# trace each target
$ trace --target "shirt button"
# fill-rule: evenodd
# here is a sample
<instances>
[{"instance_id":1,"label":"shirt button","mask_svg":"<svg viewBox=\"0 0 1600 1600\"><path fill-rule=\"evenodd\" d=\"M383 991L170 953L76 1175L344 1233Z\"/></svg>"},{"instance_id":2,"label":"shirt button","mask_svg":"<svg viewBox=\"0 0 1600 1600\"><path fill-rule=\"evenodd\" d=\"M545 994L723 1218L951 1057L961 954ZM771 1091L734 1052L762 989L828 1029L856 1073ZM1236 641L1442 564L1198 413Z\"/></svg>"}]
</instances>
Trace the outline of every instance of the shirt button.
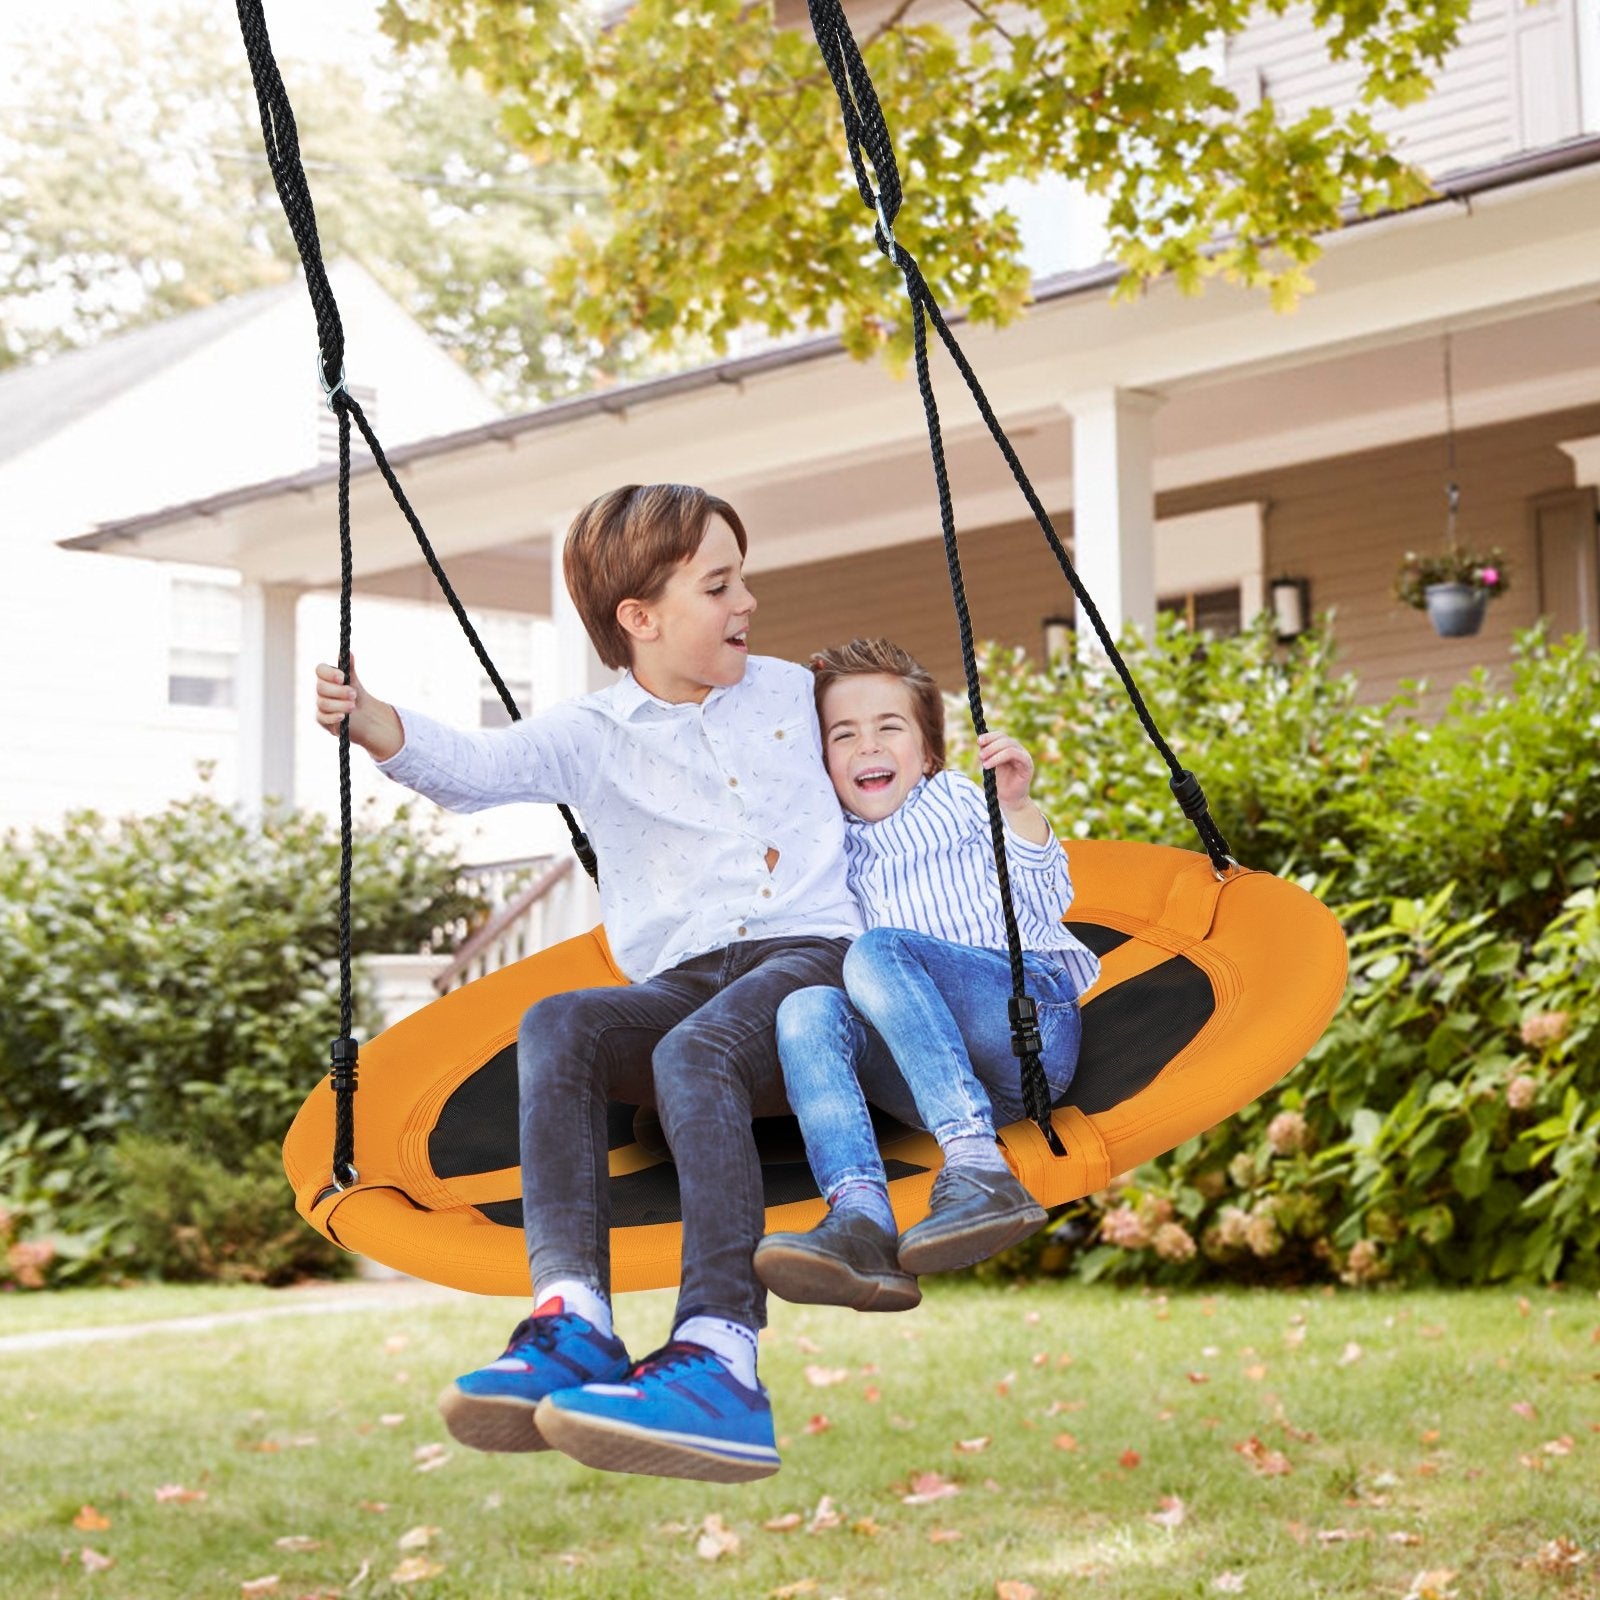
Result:
<instances>
[{"instance_id":1,"label":"shirt button","mask_svg":"<svg viewBox=\"0 0 1600 1600\"><path fill-rule=\"evenodd\" d=\"M737 932L739 936L745 936L747 932L746 926L742 925L738 927Z\"/></svg>"},{"instance_id":2,"label":"shirt button","mask_svg":"<svg viewBox=\"0 0 1600 1600\"><path fill-rule=\"evenodd\" d=\"M785 732L781 727L775 731L774 737L779 740L785 739Z\"/></svg>"},{"instance_id":3,"label":"shirt button","mask_svg":"<svg viewBox=\"0 0 1600 1600\"><path fill-rule=\"evenodd\" d=\"M736 777L729 776L728 781L729 787L738 787L738 781Z\"/></svg>"},{"instance_id":4,"label":"shirt button","mask_svg":"<svg viewBox=\"0 0 1600 1600\"><path fill-rule=\"evenodd\" d=\"M770 888L762 888L761 892L762 898L770 898L772 892Z\"/></svg>"}]
</instances>

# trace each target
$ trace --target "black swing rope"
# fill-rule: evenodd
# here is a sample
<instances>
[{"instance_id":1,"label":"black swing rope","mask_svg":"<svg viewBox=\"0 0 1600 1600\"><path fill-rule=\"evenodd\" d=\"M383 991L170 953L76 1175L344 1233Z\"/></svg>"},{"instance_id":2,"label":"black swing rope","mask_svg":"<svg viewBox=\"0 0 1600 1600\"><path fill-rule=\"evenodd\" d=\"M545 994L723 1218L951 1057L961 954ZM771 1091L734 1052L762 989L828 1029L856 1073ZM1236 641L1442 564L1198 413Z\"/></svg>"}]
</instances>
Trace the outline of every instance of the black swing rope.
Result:
<instances>
[{"instance_id":1,"label":"black swing rope","mask_svg":"<svg viewBox=\"0 0 1600 1600\"><path fill-rule=\"evenodd\" d=\"M911 254L894 239L892 228L904 196L880 101L838 0L808 0L813 30L839 99L859 193L876 218L873 237L880 251L902 270L911 304L918 384L927 419L946 557L958 622L969 706L977 733L987 732L936 401L928 365L925 318L930 321L956 364L1081 607L1120 678L1144 729L1171 772L1170 785L1220 877L1234 864L1195 775L1181 766L1157 728L1095 604L1080 580L1047 514ZM268 37L261 0L235 0L261 117L268 163L300 256L317 325L320 382L339 421L339 508L341 571L339 667L348 682L353 564L349 517L350 423L353 418L444 595L512 720L521 714L455 594L362 409L345 386L343 326L321 256L314 209L300 156L294 115ZM332 1167L336 1188L355 1182L353 1099L357 1084L357 1044L352 1035L350 907L352 838L348 719L340 727L341 866L340 877L340 1035L331 1046L336 1131ZM1036 1004L1027 992L994 773L985 770L983 777L1013 982L1009 1011L1014 1051L1019 1059L1025 1107L1056 1155L1065 1154L1051 1121L1050 1092L1038 1057L1041 1047ZM593 849L565 804L559 808L585 870L598 881Z\"/></svg>"},{"instance_id":2,"label":"black swing rope","mask_svg":"<svg viewBox=\"0 0 1600 1600\"><path fill-rule=\"evenodd\" d=\"M316 321L319 351L318 376L339 425L338 499L341 561L339 670L349 682L353 560L350 521L350 425L353 417L384 480L416 538L424 558L512 722L522 715L456 595L366 416L346 386L343 330L336 302L323 262L312 199L300 155L294 113L273 53L260 0L237 0L237 10L260 113L268 164L301 261ZM348 716L339 729L339 774L341 813L339 916L340 1034L332 1043L330 1083L335 1097L335 1131L332 1164L334 1186L341 1189L358 1180L354 1164L354 1096L357 1086L358 1045L353 1035L351 934L352 818ZM567 805L558 806L577 856L593 881L599 881L593 849Z\"/></svg>"},{"instance_id":3,"label":"black swing rope","mask_svg":"<svg viewBox=\"0 0 1600 1600\"><path fill-rule=\"evenodd\" d=\"M930 319L952 357L1076 597L1118 675L1146 733L1170 771L1169 784L1185 815L1192 821L1216 873L1223 877L1234 864L1195 774L1184 769L1160 733L1098 609L1082 583L974 373L948 327L913 255L893 238L893 225L904 197L892 143L876 92L839 0L807 0L812 28L839 101L861 201L876 217L873 233L876 246L902 272L911 306L916 375L926 417L947 564L960 635L968 702L976 733L987 732L956 538L953 509L936 400L929 373L925 321ZM983 777L1014 989L1009 1005L1013 1049L1019 1060L1025 1109L1056 1155L1064 1153L1051 1121L1050 1093L1039 1058L1041 1046L1035 1001L1026 993L1021 944L1016 924L994 773L985 769Z\"/></svg>"}]
</instances>

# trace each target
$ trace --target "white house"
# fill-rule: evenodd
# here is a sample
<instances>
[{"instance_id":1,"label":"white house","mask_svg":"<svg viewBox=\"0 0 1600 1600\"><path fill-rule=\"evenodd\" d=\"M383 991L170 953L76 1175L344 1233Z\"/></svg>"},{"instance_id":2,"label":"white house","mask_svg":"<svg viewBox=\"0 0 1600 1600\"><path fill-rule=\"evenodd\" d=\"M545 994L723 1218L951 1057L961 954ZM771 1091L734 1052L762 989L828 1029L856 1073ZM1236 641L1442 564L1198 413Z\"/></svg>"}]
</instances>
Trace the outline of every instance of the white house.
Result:
<instances>
[{"instance_id":1,"label":"white house","mask_svg":"<svg viewBox=\"0 0 1600 1600\"><path fill-rule=\"evenodd\" d=\"M97 526L265 481L315 471L337 458L337 427L315 381L315 331L299 278L39 364L0 374L0 510L9 580L0 592L0 744L6 752L0 828L56 823L65 811L90 807L111 815L154 808L208 780L222 798L278 796L335 807L335 744L307 721L313 663L337 654L336 599L308 591L296 604L241 581L224 548L202 540L184 564L90 555L60 545ZM362 357L355 390L386 443L402 446L497 420L499 408L357 264L341 260L330 268L350 347ZM356 632L366 654L401 663L386 675L409 702L474 720L480 715L481 669L422 587L380 600L363 597ZM536 683L548 683L552 629L530 617L527 595L489 596L478 620L506 678L526 706ZM542 811L458 828L478 858L531 853L554 836ZM295 670L269 684L260 670L269 639L288 627L298 640ZM357 793L396 796L360 766Z\"/></svg>"},{"instance_id":2,"label":"white house","mask_svg":"<svg viewBox=\"0 0 1600 1600\"><path fill-rule=\"evenodd\" d=\"M1162 602L1224 627L1259 607L1273 578L1304 579L1315 610L1333 607L1344 661L1378 697L1403 677L1426 676L1437 698L1476 664L1504 665L1511 632L1541 614L1600 638L1595 509L1600 462L1600 22L1594 0L1480 0L1431 100L1386 119L1435 179L1441 198L1406 214L1363 221L1329 238L1314 293L1290 316L1226 285L1189 300L1164 284L1131 305L1110 303L1111 267L1076 268L1038 279L1030 314L1010 329L963 329L966 350L1100 606L1112 618L1147 623ZM470 605L518 604L552 622L558 643L541 691L577 692L599 676L559 585L561 539L575 508L618 481L700 482L738 505L751 530L757 650L791 657L852 633L890 633L954 686L960 669L916 387L853 361L822 337L419 440L393 453L436 547ZM196 490L184 503L93 513L97 526L62 541L71 549L172 564L211 562L239 572L253 628L241 733L243 784L296 791L283 717L309 718L297 694L307 652L292 628L299 597L327 592L339 569L331 467L290 467ZM1045 619L1068 608L1066 587L955 374L937 363L970 603L977 635L1040 649ZM1515 582L1477 637L1443 642L1390 594L1399 555L1443 543L1447 413L1442 372L1448 338L1464 540L1507 549ZM1327 63L1301 11L1261 19L1231 45L1223 67L1237 87L1297 106L1350 97L1352 75ZM354 482L356 584L363 595L421 597L428 579L382 485L370 470ZM356 635L364 679L389 699L412 694L420 649ZM360 381L365 349L352 338L351 375ZM266 397L247 410L264 427ZM296 350L312 350L308 319Z\"/></svg>"}]
</instances>

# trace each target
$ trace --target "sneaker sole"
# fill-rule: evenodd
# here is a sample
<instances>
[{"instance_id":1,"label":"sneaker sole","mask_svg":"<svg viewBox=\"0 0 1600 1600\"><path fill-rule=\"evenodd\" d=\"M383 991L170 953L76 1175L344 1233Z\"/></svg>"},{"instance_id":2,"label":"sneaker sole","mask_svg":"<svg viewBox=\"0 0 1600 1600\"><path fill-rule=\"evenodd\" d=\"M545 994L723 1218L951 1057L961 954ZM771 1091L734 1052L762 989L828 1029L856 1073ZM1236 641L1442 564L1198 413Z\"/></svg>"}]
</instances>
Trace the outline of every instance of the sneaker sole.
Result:
<instances>
[{"instance_id":1,"label":"sneaker sole","mask_svg":"<svg viewBox=\"0 0 1600 1600\"><path fill-rule=\"evenodd\" d=\"M564 1411L546 1400L538 1406L538 1430L553 1446L581 1464L600 1470L724 1483L750 1482L774 1475L782 1465L775 1450L748 1446L749 1453L713 1440L699 1440L689 1435L666 1435L634 1424Z\"/></svg>"},{"instance_id":2,"label":"sneaker sole","mask_svg":"<svg viewBox=\"0 0 1600 1600\"><path fill-rule=\"evenodd\" d=\"M468 1394L452 1383L440 1395L438 1409L452 1437L470 1448L488 1452L533 1452L550 1450L552 1446L542 1435L536 1421L537 1403L513 1398Z\"/></svg>"},{"instance_id":3,"label":"sneaker sole","mask_svg":"<svg viewBox=\"0 0 1600 1600\"><path fill-rule=\"evenodd\" d=\"M965 1226L910 1240L902 1239L899 1260L904 1270L917 1276L959 1270L976 1265L1038 1231L1049 1220L1045 1208L1035 1205L1006 1215L988 1217Z\"/></svg>"},{"instance_id":4,"label":"sneaker sole","mask_svg":"<svg viewBox=\"0 0 1600 1600\"><path fill-rule=\"evenodd\" d=\"M759 1279L772 1292L791 1303L839 1305L860 1311L891 1312L912 1309L921 1302L921 1289L909 1273L893 1278L878 1278L863 1274L839 1258L781 1244L765 1244L755 1253L754 1266Z\"/></svg>"}]
</instances>

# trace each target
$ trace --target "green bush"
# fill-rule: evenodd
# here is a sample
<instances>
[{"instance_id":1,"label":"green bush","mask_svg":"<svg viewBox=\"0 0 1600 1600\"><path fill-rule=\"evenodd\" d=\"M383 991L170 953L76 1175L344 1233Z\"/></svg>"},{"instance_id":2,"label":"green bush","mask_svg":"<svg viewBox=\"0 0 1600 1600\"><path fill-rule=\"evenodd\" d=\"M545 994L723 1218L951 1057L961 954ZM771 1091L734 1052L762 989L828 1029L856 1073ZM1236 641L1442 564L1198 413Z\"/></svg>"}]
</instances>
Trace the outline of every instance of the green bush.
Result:
<instances>
[{"instance_id":1,"label":"green bush","mask_svg":"<svg viewBox=\"0 0 1600 1600\"><path fill-rule=\"evenodd\" d=\"M1129 659L1158 723L1182 761L1199 773L1232 852L1249 865L1292 875L1326 898L1336 887L1351 952L1351 986L1325 1035L1275 1093L1058 1217L1056 1227L984 1269L993 1276L1034 1270L1175 1281L1222 1275L1247 1281L1593 1279L1600 1275L1600 1005L1595 997L1600 928L1593 884L1600 855L1600 658L1573 639L1553 648L1537 629L1518 640L1507 689L1476 673L1433 724L1418 716L1416 684L1376 708L1357 705L1353 679L1334 677L1326 636L1311 636L1279 658L1266 629L1200 646L1183 628L1164 625L1151 645L1134 644ZM1196 844L1167 792L1165 771L1106 671L1075 665L1045 677L1017 657L989 656L985 699L989 721L1028 743L1039 762L1035 793L1064 833ZM951 737L954 756L972 771L970 728Z\"/></svg>"},{"instance_id":2,"label":"green bush","mask_svg":"<svg viewBox=\"0 0 1600 1600\"><path fill-rule=\"evenodd\" d=\"M337 972L338 838L331 824L316 814L291 812L254 824L204 795L149 817L109 823L89 812L69 818L60 830L0 844L0 1121L80 1130L94 1143L128 1130L179 1142L236 1165L265 1141L280 1139L298 1105L326 1068L329 1042L339 1032ZM354 850L352 943L355 953L422 948L434 927L473 909L456 890L457 863L403 814L390 824L361 827Z\"/></svg>"},{"instance_id":3,"label":"green bush","mask_svg":"<svg viewBox=\"0 0 1600 1600\"><path fill-rule=\"evenodd\" d=\"M116 1179L124 1270L170 1281L210 1280L278 1285L309 1276L339 1276L349 1272L353 1259L306 1225L296 1213L284 1178L280 1151L276 1143L260 1146L236 1168L184 1145L129 1135L116 1142L109 1162Z\"/></svg>"},{"instance_id":4,"label":"green bush","mask_svg":"<svg viewBox=\"0 0 1600 1600\"><path fill-rule=\"evenodd\" d=\"M60 829L0 841L0 1123L18 1129L0 1147L0 1284L37 1288L82 1277L138 1273L280 1280L310 1271L332 1271L345 1260L295 1217L276 1151L295 1111L327 1067L329 1042L339 1033L337 897L340 846L332 824L314 813L283 812L254 823L203 795L153 816L111 823L89 812L70 817ZM426 949L435 929L481 909L456 888L459 866L432 829L418 833L404 810L391 822L359 827L353 851L352 953Z\"/></svg>"}]
</instances>

